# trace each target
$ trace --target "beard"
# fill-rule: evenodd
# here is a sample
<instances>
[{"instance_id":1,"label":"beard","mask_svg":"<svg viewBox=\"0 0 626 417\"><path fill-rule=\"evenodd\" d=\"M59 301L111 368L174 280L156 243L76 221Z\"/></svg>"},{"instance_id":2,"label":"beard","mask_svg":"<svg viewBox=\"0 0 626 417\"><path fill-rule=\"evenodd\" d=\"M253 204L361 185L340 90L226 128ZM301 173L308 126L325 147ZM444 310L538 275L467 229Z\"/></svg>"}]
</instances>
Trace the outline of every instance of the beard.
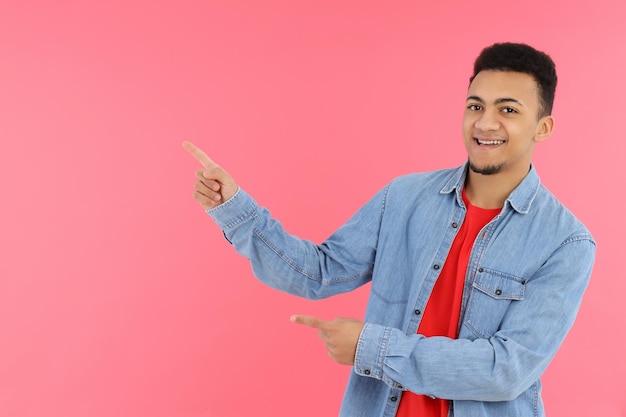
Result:
<instances>
[{"instance_id":1,"label":"beard","mask_svg":"<svg viewBox=\"0 0 626 417\"><path fill-rule=\"evenodd\" d=\"M488 165L480 167L474 165L470 160L469 164L469 168L474 172L478 174L485 175L493 175L499 173L502 169L504 165L503 163L498 165Z\"/></svg>"}]
</instances>

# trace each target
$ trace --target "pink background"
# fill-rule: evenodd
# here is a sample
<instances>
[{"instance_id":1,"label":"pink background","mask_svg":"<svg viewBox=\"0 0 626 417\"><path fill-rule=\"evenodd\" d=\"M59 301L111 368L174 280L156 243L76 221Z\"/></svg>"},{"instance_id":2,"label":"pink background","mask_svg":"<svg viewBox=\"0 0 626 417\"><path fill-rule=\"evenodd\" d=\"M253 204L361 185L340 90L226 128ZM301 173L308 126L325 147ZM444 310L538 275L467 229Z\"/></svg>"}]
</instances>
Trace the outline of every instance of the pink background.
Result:
<instances>
[{"instance_id":1,"label":"pink background","mask_svg":"<svg viewBox=\"0 0 626 417\"><path fill-rule=\"evenodd\" d=\"M560 75L555 111L557 127L552 139L538 147L534 160L545 184L588 225L598 242L597 264L576 324L544 378L546 407L550 416L626 416L626 281L623 275L624 97L626 93L626 14L623 0L584 2L348 1L0 1L0 195L0 417L94 416L149 417L329 416L337 414L349 370L330 361L314 331L289 324L290 314L362 317L369 288L315 303L270 290L253 278L246 260L236 254L192 197L196 162L180 147L183 140L195 142L227 169L293 233L319 243L390 179L404 173L460 165L466 158L460 135L462 110L472 62L483 46L505 40L528 42L552 54Z\"/></svg>"}]
</instances>

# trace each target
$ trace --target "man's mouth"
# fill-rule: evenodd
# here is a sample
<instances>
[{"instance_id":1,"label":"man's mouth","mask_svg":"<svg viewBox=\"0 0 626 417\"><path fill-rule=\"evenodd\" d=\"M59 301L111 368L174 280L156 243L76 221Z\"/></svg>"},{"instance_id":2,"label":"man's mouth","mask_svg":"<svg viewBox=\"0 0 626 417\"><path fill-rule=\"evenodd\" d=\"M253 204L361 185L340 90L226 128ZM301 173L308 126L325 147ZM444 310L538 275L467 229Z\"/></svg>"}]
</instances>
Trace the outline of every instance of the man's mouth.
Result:
<instances>
[{"instance_id":1,"label":"man's mouth","mask_svg":"<svg viewBox=\"0 0 626 417\"><path fill-rule=\"evenodd\" d=\"M502 140L490 140L474 138L476 142L480 145L499 145L504 143L506 141Z\"/></svg>"}]
</instances>

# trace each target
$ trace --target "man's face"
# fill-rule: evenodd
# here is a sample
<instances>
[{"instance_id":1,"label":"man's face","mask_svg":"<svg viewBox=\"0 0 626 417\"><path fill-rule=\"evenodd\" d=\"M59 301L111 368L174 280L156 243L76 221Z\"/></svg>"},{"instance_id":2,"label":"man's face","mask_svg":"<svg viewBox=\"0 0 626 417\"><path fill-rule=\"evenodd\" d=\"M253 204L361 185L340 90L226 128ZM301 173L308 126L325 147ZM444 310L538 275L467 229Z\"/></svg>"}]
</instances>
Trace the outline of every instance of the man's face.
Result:
<instances>
[{"instance_id":1,"label":"man's face","mask_svg":"<svg viewBox=\"0 0 626 417\"><path fill-rule=\"evenodd\" d=\"M552 130L553 122L551 116L539 117L540 103L537 84L531 75L523 73L488 70L479 72L470 85L463 120L464 141L466 146L471 170L477 173L486 175L503 174L525 177L530 166L532 154L536 142L547 139Z\"/></svg>"}]
</instances>

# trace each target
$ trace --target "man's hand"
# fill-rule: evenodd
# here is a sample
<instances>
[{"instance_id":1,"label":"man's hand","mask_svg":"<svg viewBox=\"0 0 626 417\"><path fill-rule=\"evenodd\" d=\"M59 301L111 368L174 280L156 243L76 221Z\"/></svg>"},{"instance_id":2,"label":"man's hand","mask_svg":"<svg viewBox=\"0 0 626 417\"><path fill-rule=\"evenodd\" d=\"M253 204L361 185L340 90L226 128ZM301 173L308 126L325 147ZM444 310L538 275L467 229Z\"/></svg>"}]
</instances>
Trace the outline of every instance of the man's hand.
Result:
<instances>
[{"instance_id":1,"label":"man's hand","mask_svg":"<svg viewBox=\"0 0 626 417\"><path fill-rule=\"evenodd\" d=\"M319 329L318 335L324 342L330 358L340 364L350 366L354 365L356 349L357 345L364 323L355 319L347 318L336 318L331 321L322 320L314 317L301 315L295 315L290 317L293 323L302 324L314 328Z\"/></svg>"},{"instance_id":2,"label":"man's hand","mask_svg":"<svg viewBox=\"0 0 626 417\"><path fill-rule=\"evenodd\" d=\"M200 149L191 143L184 141L182 146L202 164L204 168L196 171L197 180L195 184L195 190L194 197L206 211L207 210L216 207L231 198L236 192L238 187L233 178L222 168L213 161Z\"/></svg>"}]
</instances>

